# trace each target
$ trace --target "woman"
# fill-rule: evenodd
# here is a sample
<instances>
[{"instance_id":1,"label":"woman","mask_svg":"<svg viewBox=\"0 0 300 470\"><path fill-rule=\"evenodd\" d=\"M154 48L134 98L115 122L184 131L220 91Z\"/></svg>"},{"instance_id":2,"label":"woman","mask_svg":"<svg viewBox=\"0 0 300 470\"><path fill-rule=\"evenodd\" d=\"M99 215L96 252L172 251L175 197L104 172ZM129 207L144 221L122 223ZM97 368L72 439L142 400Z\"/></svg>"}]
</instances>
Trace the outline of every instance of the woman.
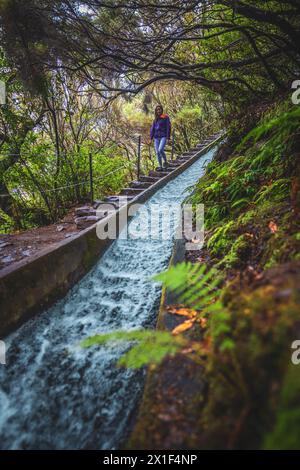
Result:
<instances>
[{"instance_id":1,"label":"woman","mask_svg":"<svg viewBox=\"0 0 300 470\"><path fill-rule=\"evenodd\" d=\"M171 132L171 124L169 116L167 114L163 114L163 108L161 105L157 105L155 109L155 118L151 127L150 135L151 141L154 139L155 149L159 165L158 171L163 171L162 164L162 159L164 162L164 166L167 167L167 161L165 151L165 146L168 140L170 140Z\"/></svg>"}]
</instances>

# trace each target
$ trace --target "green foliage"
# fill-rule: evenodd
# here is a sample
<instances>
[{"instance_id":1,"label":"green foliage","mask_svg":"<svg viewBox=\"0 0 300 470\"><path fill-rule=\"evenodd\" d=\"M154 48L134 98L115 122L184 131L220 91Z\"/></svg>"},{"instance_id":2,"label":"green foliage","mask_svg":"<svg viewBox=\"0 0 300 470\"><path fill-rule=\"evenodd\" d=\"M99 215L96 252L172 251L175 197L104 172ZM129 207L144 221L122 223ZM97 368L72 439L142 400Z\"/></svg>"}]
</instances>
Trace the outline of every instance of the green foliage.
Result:
<instances>
[{"instance_id":1,"label":"green foliage","mask_svg":"<svg viewBox=\"0 0 300 470\"><path fill-rule=\"evenodd\" d=\"M29 133L25 142L22 147L21 159L7 170L4 177L6 185L23 215L23 227L27 228L52 222L64 215L66 211L72 204L89 199L90 190L89 171L89 146L82 146L78 152L66 153L62 156L59 175L56 171L56 160L53 147L49 141L42 142L34 135ZM100 152L93 152L93 163L94 197L100 199L108 194L118 193L126 184L130 176L130 168L118 151L115 146L108 146Z\"/></svg>"},{"instance_id":2,"label":"green foliage","mask_svg":"<svg viewBox=\"0 0 300 470\"><path fill-rule=\"evenodd\" d=\"M265 136L269 136L268 143L268 148L284 142L286 136L293 133L298 129L300 117L300 109L298 106L294 106L290 109L280 112L280 109L271 109L268 114L264 116L261 123L250 131L240 144L238 150L244 147L247 142L252 139L256 143ZM281 107L287 107L286 103L282 103Z\"/></svg>"},{"instance_id":3,"label":"green foliage","mask_svg":"<svg viewBox=\"0 0 300 470\"><path fill-rule=\"evenodd\" d=\"M156 331L157 332L144 330L145 331L118 331L106 334L97 335L87 339L82 342L82 346L86 348L96 345L102 345L108 343L113 347L114 343L123 342L131 345L131 349L120 358L117 365L132 368L139 368L149 364L154 365L158 364L167 356L171 357L180 352L188 343L185 339L179 336L174 337L170 334L172 333Z\"/></svg>"},{"instance_id":4,"label":"green foliage","mask_svg":"<svg viewBox=\"0 0 300 470\"><path fill-rule=\"evenodd\" d=\"M212 253L216 255L220 254L230 245L232 241L232 237L228 235L230 234L235 226L235 221L231 221L222 225L216 229L215 230L209 239L207 246L211 251Z\"/></svg>"},{"instance_id":5,"label":"green foliage","mask_svg":"<svg viewBox=\"0 0 300 470\"><path fill-rule=\"evenodd\" d=\"M271 199L274 203L282 201L288 199L289 195L291 180L290 178L282 178L275 181L268 185L262 186L257 194L254 199L255 203L259 204L265 200Z\"/></svg>"},{"instance_id":6,"label":"green foliage","mask_svg":"<svg viewBox=\"0 0 300 470\"><path fill-rule=\"evenodd\" d=\"M300 390L300 377L298 369L298 366L291 364L289 367L283 382L279 400L278 408L276 414L275 426L270 432L266 434L263 445L264 449L271 450L299 450L300 435L299 434L300 412L299 396Z\"/></svg>"},{"instance_id":7,"label":"green foliage","mask_svg":"<svg viewBox=\"0 0 300 470\"><path fill-rule=\"evenodd\" d=\"M207 266L203 264L194 264L187 262L189 263L181 263L171 267L166 271L157 275L153 279L156 281L162 282L165 287L176 293L180 302L189 307L202 312L202 314L207 313L213 313L219 310L222 306L218 300L219 292L218 287L222 280L219 272L215 269L207 269Z\"/></svg>"},{"instance_id":8,"label":"green foliage","mask_svg":"<svg viewBox=\"0 0 300 470\"><path fill-rule=\"evenodd\" d=\"M244 262L244 256L248 254L251 249L251 242L246 234L242 234L232 244L228 253L222 259L217 265L219 268L222 267L231 268L235 266L243 266Z\"/></svg>"},{"instance_id":9,"label":"green foliage","mask_svg":"<svg viewBox=\"0 0 300 470\"><path fill-rule=\"evenodd\" d=\"M215 321L216 329L219 328L219 334L216 330L216 336L225 332L221 325L224 319L221 313L223 307L218 297L221 293L216 289L222 280L216 269L207 270L205 265L194 265L190 263L182 263L171 267L165 272L156 275L153 279L158 282L162 282L165 287L173 291L177 294L180 301L194 309L200 311L202 317L209 314L218 316ZM88 338L81 343L82 347L89 347L108 343L123 342L131 343L131 349L122 356L118 363L119 365L134 368L142 367L149 364L153 365L158 364L167 356L172 356L183 351L188 346L190 346L190 342L181 335L174 336L170 333L165 331L147 331L149 330L137 331L119 331L106 334L101 334ZM230 347L229 341L226 337L225 343L220 346L225 349Z\"/></svg>"},{"instance_id":10,"label":"green foliage","mask_svg":"<svg viewBox=\"0 0 300 470\"><path fill-rule=\"evenodd\" d=\"M243 142L233 153L229 159L221 163L214 161L209 165L206 174L197 184L193 193L188 200L192 204L203 203L205 207L205 227L208 231L206 246L211 254L219 259L219 267L229 269L239 264L244 265L260 251L259 244L264 243L264 252L257 261L263 268L268 268L281 262L296 259L298 247L297 240L288 236L285 228L291 225L291 220L286 221L282 214L290 212L291 192L294 179L297 178L297 163L295 139L300 117L299 109L290 109L289 102L282 102L264 115L259 123L246 137ZM274 218L280 227L273 235L268 225ZM293 223L297 225L295 217Z\"/></svg>"},{"instance_id":11,"label":"green foliage","mask_svg":"<svg viewBox=\"0 0 300 470\"><path fill-rule=\"evenodd\" d=\"M198 183L190 199L192 203L204 203L207 233L206 249L217 267L228 273L230 281L222 291L221 299L223 309L208 317L205 339L211 347L205 368L209 388L204 409L201 414L203 427L206 434L206 445L218 448L226 442L234 448L246 448L250 440L255 447L299 449L299 406L296 398L299 393L295 367L285 375L290 359L288 355L291 341L296 335L299 313L298 278L295 274L299 268L293 262L299 258L299 219L292 210L290 195L298 177L297 163L299 116L299 108L290 110L286 102L270 111L226 162L211 162L205 176ZM300 209L294 198L293 211ZM274 417L276 426L271 430ZM265 273L260 281L263 269Z\"/></svg>"},{"instance_id":12,"label":"green foliage","mask_svg":"<svg viewBox=\"0 0 300 470\"><path fill-rule=\"evenodd\" d=\"M11 217L8 216L4 211L0 209L0 233L3 234L10 232L14 227L14 222Z\"/></svg>"}]
</instances>

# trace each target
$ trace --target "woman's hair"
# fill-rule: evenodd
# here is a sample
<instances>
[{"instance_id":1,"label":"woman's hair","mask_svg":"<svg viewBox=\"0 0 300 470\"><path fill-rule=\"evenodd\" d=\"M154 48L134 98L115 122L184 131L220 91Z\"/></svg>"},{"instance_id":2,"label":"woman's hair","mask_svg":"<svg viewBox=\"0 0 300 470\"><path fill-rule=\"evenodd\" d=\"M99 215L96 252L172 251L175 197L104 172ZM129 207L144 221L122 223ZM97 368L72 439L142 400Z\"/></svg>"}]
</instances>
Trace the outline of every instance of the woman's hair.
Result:
<instances>
[{"instance_id":1,"label":"woman's hair","mask_svg":"<svg viewBox=\"0 0 300 470\"><path fill-rule=\"evenodd\" d=\"M157 118L158 117L157 112L158 109L161 109L163 113L163 106L159 104L155 107L155 118Z\"/></svg>"}]
</instances>

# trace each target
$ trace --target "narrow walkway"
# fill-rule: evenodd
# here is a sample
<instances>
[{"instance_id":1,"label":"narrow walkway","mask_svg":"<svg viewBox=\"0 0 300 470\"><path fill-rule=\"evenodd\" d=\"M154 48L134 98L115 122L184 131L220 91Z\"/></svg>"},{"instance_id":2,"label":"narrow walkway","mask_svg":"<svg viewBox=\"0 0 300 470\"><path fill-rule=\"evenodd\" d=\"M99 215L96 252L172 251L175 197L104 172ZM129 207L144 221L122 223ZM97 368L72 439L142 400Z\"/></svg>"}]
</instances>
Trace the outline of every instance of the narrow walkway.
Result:
<instances>
[{"instance_id":1,"label":"narrow walkway","mask_svg":"<svg viewBox=\"0 0 300 470\"><path fill-rule=\"evenodd\" d=\"M119 208L139 195L152 186L158 181L169 174L192 158L203 149L214 141L221 133L216 133L197 145L173 160L168 161L168 166L162 171L158 171L154 170L150 171L148 175L144 175L140 176L139 180L132 181L127 188L125 188L117 195L112 195L105 197L103 201L97 201L91 206L88 205L74 209L76 216L74 222L79 229L83 229L108 216L106 210L101 211L101 206L104 205L110 204L116 208Z\"/></svg>"}]
</instances>

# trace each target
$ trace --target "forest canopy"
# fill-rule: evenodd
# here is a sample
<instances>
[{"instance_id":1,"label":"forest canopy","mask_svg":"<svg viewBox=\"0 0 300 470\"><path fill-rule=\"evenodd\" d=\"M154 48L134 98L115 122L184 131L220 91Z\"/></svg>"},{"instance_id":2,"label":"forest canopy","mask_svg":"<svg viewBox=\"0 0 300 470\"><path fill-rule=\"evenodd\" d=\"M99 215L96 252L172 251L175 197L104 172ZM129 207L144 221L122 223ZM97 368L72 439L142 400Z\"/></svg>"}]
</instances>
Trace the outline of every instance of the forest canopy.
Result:
<instances>
[{"instance_id":1,"label":"forest canopy","mask_svg":"<svg viewBox=\"0 0 300 470\"><path fill-rule=\"evenodd\" d=\"M108 179L99 190L99 195L108 190L115 190L135 173L137 135L141 133L143 142L142 163L146 170L155 166L148 143L148 131L152 117L152 109L157 102L166 103L175 125L177 152L186 149L203 135L200 129L213 130L224 127L233 115L242 111L247 105L269 100L289 89L299 70L300 35L299 24L300 7L298 1L191 1L100 1L96 0L76 1L0 0L0 7L0 79L6 83L7 101L0 109L0 207L4 231L17 227L24 228L57 220L67 207L88 197L88 153L96 154L96 177L103 177L103 170L117 170L124 162L126 167L120 175L117 186Z\"/></svg>"}]
</instances>

